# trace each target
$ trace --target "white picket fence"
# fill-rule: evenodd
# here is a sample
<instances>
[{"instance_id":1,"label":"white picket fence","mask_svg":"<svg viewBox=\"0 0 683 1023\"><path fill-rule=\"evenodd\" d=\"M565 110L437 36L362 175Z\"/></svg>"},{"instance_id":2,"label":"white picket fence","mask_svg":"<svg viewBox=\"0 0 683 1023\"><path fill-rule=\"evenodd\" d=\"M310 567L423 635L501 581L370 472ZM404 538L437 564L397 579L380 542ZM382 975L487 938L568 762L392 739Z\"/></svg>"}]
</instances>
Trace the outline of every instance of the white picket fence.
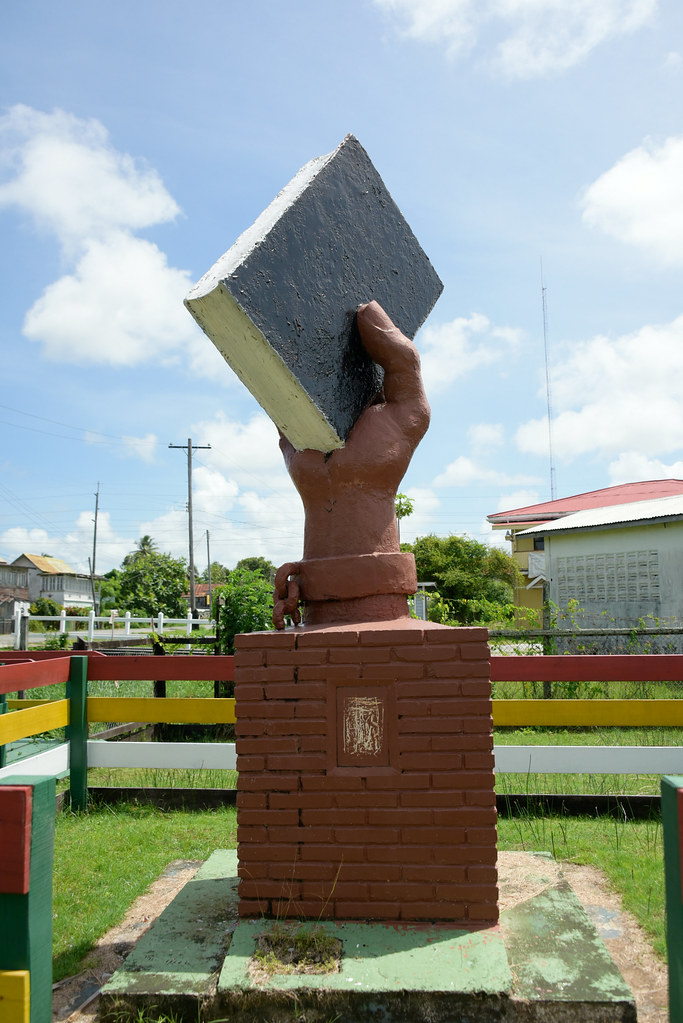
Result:
<instances>
[{"instance_id":1,"label":"white picket fence","mask_svg":"<svg viewBox=\"0 0 683 1023\"><path fill-rule=\"evenodd\" d=\"M15 615L12 634L14 650L21 649L22 625L22 618L32 622L57 623L56 635L72 632L74 636L81 635L89 642L96 638L130 637L135 634L145 638L149 633L163 634L165 630L172 630L184 629L186 635L191 636L194 626L205 627L215 627L215 621L204 618L193 618L190 610L184 618L173 618L165 616L163 612L151 617L133 617L129 611L120 616L115 614L97 616L93 610L82 616L67 615L65 609L57 616L24 615L19 609ZM77 624L85 624L85 629L76 629ZM36 636L28 631L27 636Z\"/></svg>"}]
</instances>

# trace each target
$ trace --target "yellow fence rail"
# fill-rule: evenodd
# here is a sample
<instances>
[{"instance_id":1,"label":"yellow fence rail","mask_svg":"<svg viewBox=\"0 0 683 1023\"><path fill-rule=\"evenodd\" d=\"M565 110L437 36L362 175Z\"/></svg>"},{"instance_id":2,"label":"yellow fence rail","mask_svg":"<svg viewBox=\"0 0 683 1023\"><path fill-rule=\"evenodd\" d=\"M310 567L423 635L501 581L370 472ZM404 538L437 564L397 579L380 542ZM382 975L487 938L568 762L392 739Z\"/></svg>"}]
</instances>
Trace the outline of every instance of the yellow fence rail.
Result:
<instances>
[{"instance_id":1,"label":"yellow fence rail","mask_svg":"<svg viewBox=\"0 0 683 1023\"><path fill-rule=\"evenodd\" d=\"M87 697L87 722L112 722L133 721L149 723L216 724L235 723L235 702L233 698L218 699L202 698L183 698Z\"/></svg>"},{"instance_id":2,"label":"yellow fence rail","mask_svg":"<svg viewBox=\"0 0 683 1023\"><path fill-rule=\"evenodd\" d=\"M606 726L611 727L683 727L683 700L650 700L644 699L546 700L516 699L518 700L493 700L493 715L494 727L522 727L529 726L574 727Z\"/></svg>"},{"instance_id":3,"label":"yellow fence rail","mask_svg":"<svg viewBox=\"0 0 683 1023\"><path fill-rule=\"evenodd\" d=\"M47 702L41 701L35 701L39 706L22 709L0 716L0 745L6 744L44 732L63 727L69 724L69 701L65 699ZM28 703L33 701L24 701Z\"/></svg>"}]
</instances>

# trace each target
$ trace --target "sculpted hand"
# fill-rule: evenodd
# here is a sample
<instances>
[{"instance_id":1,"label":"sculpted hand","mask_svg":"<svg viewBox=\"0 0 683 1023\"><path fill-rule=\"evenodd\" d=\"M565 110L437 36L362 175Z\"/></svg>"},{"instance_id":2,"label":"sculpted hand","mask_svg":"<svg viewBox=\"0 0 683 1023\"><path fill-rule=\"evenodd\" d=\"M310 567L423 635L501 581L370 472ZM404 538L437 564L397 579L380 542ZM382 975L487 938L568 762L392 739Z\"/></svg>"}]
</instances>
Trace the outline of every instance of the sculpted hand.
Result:
<instances>
[{"instance_id":1,"label":"sculpted hand","mask_svg":"<svg viewBox=\"0 0 683 1023\"><path fill-rule=\"evenodd\" d=\"M288 470L302 498L306 516L304 539L304 559L346 555L397 552L399 548L395 511L395 496L416 447L428 427L430 412L420 373L419 355L413 343L402 334L376 301L358 308L357 321L361 340L370 357L384 369L384 387L376 402L365 409L352 429L344 448L325 453L312 450L296 451L287 439L282 437L280 443Z\"/></svg>"}]
</instances>

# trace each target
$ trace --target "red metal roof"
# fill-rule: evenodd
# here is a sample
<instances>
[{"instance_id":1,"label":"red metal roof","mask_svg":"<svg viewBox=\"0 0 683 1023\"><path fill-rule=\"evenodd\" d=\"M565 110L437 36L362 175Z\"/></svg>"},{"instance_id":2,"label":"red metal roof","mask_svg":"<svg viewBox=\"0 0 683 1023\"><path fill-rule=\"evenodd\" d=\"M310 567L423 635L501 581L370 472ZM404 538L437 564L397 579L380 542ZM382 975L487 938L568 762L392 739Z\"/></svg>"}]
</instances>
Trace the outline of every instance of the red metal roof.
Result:
<instances>
[{"instance_id":1,"label":"red metal roof","mask_svg":"<svg viewBox=\"0 0 683 1023\"><path fill-rule=\"evenodd\" d=\"M683 494L683 480L669 479L635 482L602 489L525 507L493 513L487 516L488 521L495 525L525 523L529 525L559 518L575 512L592 509Z\"/></svg>"}]
</instances>

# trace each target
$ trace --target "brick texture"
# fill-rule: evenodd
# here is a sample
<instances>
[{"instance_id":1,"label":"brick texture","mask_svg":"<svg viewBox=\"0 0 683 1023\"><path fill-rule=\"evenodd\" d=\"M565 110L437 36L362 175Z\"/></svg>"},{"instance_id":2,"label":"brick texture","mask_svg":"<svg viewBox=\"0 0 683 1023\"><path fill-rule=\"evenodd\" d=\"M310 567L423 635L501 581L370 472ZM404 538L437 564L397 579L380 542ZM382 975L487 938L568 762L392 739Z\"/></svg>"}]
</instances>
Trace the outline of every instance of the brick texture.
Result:
<instances>
[{"instance_id":1,"label":"brick texture","mask_svg":"<svg viewBox=\"0 0 683 1023\"><path fill-rule=\"evenodd\" d=\"M486 630L478 628L452 628L410 620L349 626L288 629L283 632L237 636L235 661L236 739L238 762L238 841L240 914L404 921L446 921L476 927L497 921L496 829L491 704Z\"/></svg>"}]
</instances>

